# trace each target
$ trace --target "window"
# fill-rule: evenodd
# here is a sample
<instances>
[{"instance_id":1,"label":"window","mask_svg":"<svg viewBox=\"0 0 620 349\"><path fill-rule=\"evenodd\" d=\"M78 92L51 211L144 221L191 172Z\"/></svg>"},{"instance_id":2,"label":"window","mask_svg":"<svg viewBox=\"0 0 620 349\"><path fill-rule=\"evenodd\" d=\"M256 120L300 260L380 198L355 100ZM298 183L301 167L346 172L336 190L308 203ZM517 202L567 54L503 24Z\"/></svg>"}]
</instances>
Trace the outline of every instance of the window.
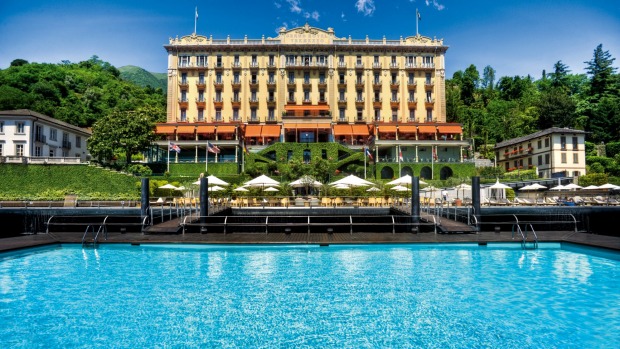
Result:
<instances>
[{"instance_id":1,"label":"window","mask_svg":"<svg viewBox=\"0 0 620 349\"><path fill-rule=\"evenodd\" d=\"M180 56L179 59L179 66L182 67L188 67L189 65L189 56Z\"/></svg>"},{"instance_id":2,"label":"window","mask_svg":"<svg viewBox=\"0 0 620 349\"><path fill-rule=\"evenodd\" d=\"M339 111L339 121L345 121L345 110L344 108L340 108Z\"/></svg>"},{"instance_id":3,"label":"window","mask_svg":"<svg viewBox=\"0 0 620 349\"><path fill-rule=\"evenodd\" d=\"M215 98L215 102L222 102L222 100L221 91L216 91Z\"/></svg>"},{"instance_id":4,"label":"window","mask_svg":"<svg viewBox=\"0 0 620 349\"><path fill-rule=\"evenodd\" d=\"M258 65L257 59L257 55L252 55L251 58L251 66L255 67L256 66Z\"/></svg>"},{"instance_id":5,"label":"window","mask_svg":"<svg viewBox=\"0 0 620 349\"><path fill-rule=\"evenodd\" d=\"M550 161L550 156L549 154L545 154L545 165L549 165Z\"/></svg>"},{"instance_id":6,"label":"window","mask_svg":"<svg viewBox=\"0 0 620 349\"><path fill-rule=\"evenodd\" d=\"M81 136L76 136L76 142L75 140L76 146L75 144L76 148L81 148Z\"/></svg>"},{"instance_id":7,"label":"window","mask_svg":"<svg viewBox=\"0 0 620 349\"><path fill-rule=\"evenodd\" d=\"M395 66L397 62L397 60L396 56L392 55L391 58L391 62L392 66Z\"/></svg>"},{"instance_id":8,"label":"window","mask_svg":"<svg viewBox=\"0 0 620 349\"><path fill-rule=\"evenodd\" d=\"M413 91L409 91L408 102L415 102L415 92Z\"/></svg>"},{"instance_id":9,"label":"window","mask_svg":"<svg viewBox=\"0 0 620 349\"><path fill-rule=\"evenodd\" d=\"M339 55L339 61L340 63L344 63L345 59L344 61L344 55Z\"/></svg>"},{"instance_id":10,"label":"window","mask_svg":"<svg viewBox=\"0 0 620 349\"><path fill-rule=\"evenodd\" d=\"M204 95L204 90L199 90L198 93L198 101L201 102L205 102Z\"/></svg>"},{"instance_id":11,"label":"window","mask_svg":"<svg viewBox=\"0 0 620 349\"><path fill-rule=\"evenodd\" d=\"M380 93L379 91L375 91L374 94L374 101L376 102L380 102L381 100Z\"/></svg>"},{"instance_id":12,"label":"window","mask_svg":"<svg viewBox=\"0 0 620 349\"><path fill-rule=\"evenodd\" d=\"M339 84L345 84L345 75L344 73L340 73L339 76Z\"/></svg>"},{"instance_id":13,"label":"window","mask_svg":"<svg viewBox=\"0 0 620 349\"><path fill-rule=\"evenodd\" d=\"M374 73L374 76L373 83L377 85L380 84L380 74L378 73Z\"/></svg>"},{"instance_id":14,"label":"window","mask_svg":"<svg viewBox=\"0 0 620 349\"><path fill-rule=\"evenodd\" d=\"M374 112L375 117L375 121L381 121L381 110L379 109L375 109Z\"/></svg>"},{"instance_id":15,"label":"window","mask_svg":"<svg viewBox=\"0 0 620 349\"><path fill-rule=\"evenodd\" d=\"M312 56L308 55L303 55L302 57L303 63L305 66L309 66L312 62Z\"/></svg>"},{"instance_id":16,"label":"window","mask_svg":"<svg viewBox=\"0 0 620 349\"><path fill-rule=\"evenodd\" d=\"M233 109L233 121L239 121L239 110L240 109L237 108Z\"/></svg>"},{"instance_id":17,"label":"window","mask_svg":"<svg viewBox=\"0 0 620 349\"><path fill-rule=\"evenodd\" d=\"M566 150L566 138L565 136L561 136L560 139L561 150Z\"/></svg>"},{"instance_id":18,"label":"window","mask_svg":"<svg viewBox=\"0 0 620 349\"><path fill-rule=\"evenodd\" d=\"M359 91L358 90L357 95L356 101L361 102L363 102L363 95L361 91Z\"/></svg>"},{"instance_id":19,"label":"window","mask_svg":"<svg viewBox=\"0 0 620 349\"><path fill-rule=\"evenodd\" d=\"M362 109L357 109L357 121L363 121L363 114Z\"/></svg>"},{"instance_id":20,"label":"window","mask_svg":"<svg viewBox=\"0 0 620 349\"><path fill-rule=\"evenodd\" d=\"M572 137L573 150L578 150L578 137Z\"/></svg>"},{"instance_id":21,"label":"window","mask_svg":"<svg viewBox=\"0 0 620 349\"><path fill-rule=\"evenodd\" d=\"M573 153L573 164L578 164L579 162L578 157L579 159L579 155L577 153Z\"/></svg>"},{"instance_id":22,"label":"window","mask_svg":"<svg viewBox=\"0 0 620 349\"><path fill-rule=\"evenodd\" d=\"M414 83L414 73L409 73L408 76L408 84L413 85Z\"/></svg>"},{"instance_id":23,"label":"window","mask_svg":"<svg viewBox=\"0 0 620 349\"><path fill-rule=\"evenodd\" d=\"M240 62L239 61L239 55L234 55L234 65L237 66L238 66Z\"/></svg>"},{"instance_id":24,"label":"window","mask_svg":"<svg viewBox=\"0 0 620 349\"><path fill-rule=\"evenodd\" d=\"M357 56L356 57L356 65L358 66L362 66L362 57L363 56L359 55Z\"/></svg>"},{"instance_id":25,"label":"window","mask_svg":"<svg viewBox=\"0 0 620 349\"><path fill-rule=\"evenodd\" d=\"M217 55L216 58L216 67L222 67L222 55Z\"/></svg>"},{"instance_id":26,"label":"window","mask_svg":"<svg viewBox=\"0 0 620 349\"><path fill-rule=\"evenodd\" d=\"M293 72L289 72L288 79L288 83L290 84L294 84L295 82L295 73Z\"/></svg>"},{"instance_id":27,"label":"window","mask_svg":"<svg viewBox=\"0 0 620 349\"><path fill-rule=\"evenodd\" d=\"M201 55L196 57L197 61L197 65L200 67L206 67L207 65L207 56Z\"/></svg>"},{"instance_id":28,"label":"window","mask_svg":"<svg viewBox=\"0 0 620 349\"><path fill-rule=\"evenodd\" d=\"M339 89L339 101L345 101L345 92L342 88L340 91Z\"/></svg>"},{"instance_id":29,"label":"window","mask_svg":"<svg viewBox=\"0 0 620 349\"><path fill-rule=\"evenodd\" d=\"M537 160L538 167L539 165L540 167L543 163L543 159L542 155L538 155Z\"/></svg>"},{"instance_id":30,"label":"window","mask_svg":"<svg viewBox=\"0 0 620 349\"><path fill-rule=\"evenodd\" d=\"M310 82L310 73L308 72L304 72L304 84L309 84Z\"/></svg>"},{"instance_id":31,"label":"window","mask_svg":"<svg viewBox=\"0 0 620 349\"><path fill-rule=\"evenodd\" d=\"M275 109L273 108L269 108L268 111L268 120L271 121L275 121Z\"/></svg>"},{"instance_id":32,"label":"window","mask_svg":"<svg viewBox=\"0 0 620 349\"><path fill-rule=\"evenodd\" d=\"M431 103L433 102L432 93L431 91L426 91L426 102Z\"/></svg>"},{"instance_id":33,"label":"window","mask_svg":"<svg viewBox=\"0 0 620 349\"><path fill-rule=\"evenodd\" d=\"M411 55L406 57L407 61L406 63L408 68L409 67L414 67L415 65L415 56ZM412 75L411 73L410 76Z\"/></svg>"},{"instance_id":34,"label":"window","mask_svg":"<svg viewBox=\"0 0 620 349\"><path fill-rule=\"evenodd\" d=\"M273 102L275 101L275 96L274 91L269 91L268 96L268 101Z\"/></svg>"},{"instance_id":35,"label":"window","mask_svg":"<svg viewBox=\"0 0 620 349\"><path fill-rule=\"evenodd\" d=\"M289 90L288 102L293 103L295 102L295 94L294 90Z\"/></svg>"},{"instance_id":36,"label":"window","mask_svg":"<svg viewBox=\"0 0 620 349\"><path fill-rule=\"evenodd\" d=\"M239 72L235 72L233 75L233 83L236 84L240 84L240 74Z\"/></svg>"},{"instance_id":37,"label":"window","mask_svg":"<svg viewBox=\"0 0 620 349\"><path fill-rule=\"evenodd\" d=\"M252 74L251 77L251 84L256 84L258 83L257 76L256 74Z\"/></svg>"},{"instance_id":38,"label":"window","mask_svg":"<svg viewBox=\"0 0 620 349\"><path fill-rule=\"evenodd\" d=\"M42 155L42 148L40 146L36 146L35 149L35 154L33 154L37 157L41 157Z\"/></svg>"},{"instance_id":39,"label":"window","mask_svg":"<svg viewBox=\"0 0 620 349\"><path fill-rule=\"evenodd\" d=\"M204 121L204 110L202 109L198 109L198 117L197 115L198 121Z\"/></svg>"},{"instance_id":40,"label":"window","mask_svg":"<svg viewBox=\"0 0 620 349\"><path fill-rule=\"evenodd\" d=\"M57 141L57 130L52 128L50 128L50 137L49 137L51 141Z\"/></svg>"},{"instance_id":41,"label":"window","mask_svg":"<svg viewBox=\"0 0 620 349\"><path fill-rule=\"evenodd\" d=\"M222 84L222 74L218 72L217 74L216 72L216 83L218 84Z\"/></svg>"},{"instance_id":42,"label":"window","mask_svg":"<svg viewBox=\"0 0 620 349\"><path fill-rule=\"evenodd\" d=\"M562 164L566 164L567 162L567 158L566 153L561 153L561 162Z\"/></svg>"},{"instance_id":43,"label":"window","mask_svg":"<svg viewBox=\"0 0 620 349\"><path fill-rule=\"evenodd\" d=\"M537 144L537 148L540 149L542 148L542 141L540 140L538 140Z\"/></svg>"},{"instance_id":44,"label":"window","mask_svg":"<svg viewBox=\"0 0 620 349\"><path fill-rule=\"evenodd\" d=\"M182 73L181 78L181 84L186 85L187 83L187 73Z\"/></svg>"},{"instance_id":45,"label":"window","mask_svg":"<svg viewBox=\"0 0 620 349\"><path fill-rule=\"evenodd\" d=\"M318 55L316 56L317 62L317 64L322 66L326 64L326 56L324 55Z\"/></svg>"},{"instance_id":46,"label":"window","mask_svg":"<svg viewBox=\"0 0 620 349\"><path fill-rule=\"evenodd\" d=\"M272 83L271 84L275 83L275 73L273 72L269 72L268 79L268 83Z\"/></svg>"},{"instance_id":47,"label":"window","mask_svg":"<svg viewBox=\"0 0 620 349\"><path fill-rule=\"evenodd\" d=\"M3 150L3 143L0 143L0 156L3 156L4 155Z\"/></svg>"},{"instance_id":48,"label":"window","mask_svg":"<svg viewBox=\"0 0 620 349\"><path fill-rule=\"evenodd\" d=\"M24 156L24 144L16 144L15 147L15 155L20 157Z\"/></svg>"},{"instance_id":49,"label":"window","mask_svg":"<svg viewBox=\"0 0 620 349\"><path fill-rule=\"evenodd\" d=\"M373 62L376 64L380 63L379 62L379 56L377 55L376 54L373 58Z\"/></svg>"},{"instance_id":50,"label":"window","mask_svg":"<svg viewBox=\"0 0 620 349\"><path fill-rule=\"evenodd\" d=\"M310 91L308 90L304 90L304 102L310 102Z\"/></svg>"},{"instance_id":51,"label":"window","mask_svg":"<svg viewBox=\"0 0 620 349\"><path fill-rule=\"evenodd\" d=\"M397 90L392 90L391 97L391 101L394 102L398 102L398 95Z\"/></svg>"},{"instance_id":52,"label":"window","mask_svg":"<svg viewBox=\"0 0 620 349\"><path fill-rule=\"evenodd\" d=\"M187 121L187 114L186 109L181 109L180 114L180 121Z\"/></svg>"},{"instance_id":53,"label":"window","mask_svg":"<svg viewBox=\"0 0 620 349\"><path fill-rule=\"evenodd\" d=\"M550 142L549 138L545 138L545 148L549 147Z\"/></svg>"},{"instance_id":54,"label":"window","mask_svg":"<svg viewBox=\"0 0 620 349\"><path fill-rule=\"evenodd\" d=\"M234 91L233 94L233 102L240 102L239 91Z\"/></svg>"},{"instance_id":55,"label":"window","mask_svg":"<svg viewBox=\"0 0 620 349\"><path fill-rule=\"evenodd\" d=\"M275 62L274 55L269 55L268 60L268 65L270 66L274 66L275 64Z\"/></svg>"},{"instance_id":56,"label":"window","mask_svg":"<svg viewBox=\"0 0 620 349\"><path fill-rule=\"evenodd\" d=\"M256 90L252 90L251 93L251 101L256 102L257 100L257 94Z\"/></svg>"},{"instance_id":57,"label":"window","mask_svg":"<svg viewBox=\"0 0 620 349\"><path fill-rule=\"evenodd\" d=\"M356 83L359 84L363 84L362 74L358 74L360 73L356 74Z\"/></svg>"},{"instance_id":58,"label":"window","mask_svg":"<svg viewBox=\"0 0 620 349\"><path fill-rule=\"evenodd\" d=\"M287 55L286 58L286 65L294 65L296 62L296 56L294 55Z\"/></svg>"},{"instance_id":59,"label":"window","mask_svg":"<svg viewBox=\"0 0 620 349\"><path fill-rule=\"evenodd\" d=\"M22 122L18 122L16 125L16 133L19 134L24 134L25 132L25 124Z\"/></svg>"},{"instance_id":60,"label":"window","mask_svg":"<svg viewBox=\"0 0 620 349\"><path fill-rule=\"evenodd\" d=\"M432 122L433 120L433 113L432 109L427 109L427 113L426 120L428 122Z\"/></svg>"},{"instance_id":61,"label":"window","mask_svg":"<svg viewBox=\"0 0 620 349\"><path fill-rule=\"evenodd\" d=\"M257 121L257 110L256 108L252 108L250 113L251 121Z\"/></svg>"},{"instance_id":62,"label":"window","mask_svg":"<svg viewBox=\"0 0 620 349\"><path fill-rule=\"evenodd\" d=\"M222 119L221 108L220 110L219 108L215 110L215 121L222 121Z\"/></svg>"},{"instance_id":63,"label":"window","mask_svg":"<svg viewBox=\"0 0 620 349\"><path fill-rule=\"evenodd\" d=\"M200 74L199 72L199 79L198 84L204 85L205 83L205 74L201 72Z\"/></svg>"},{"instance_id":64,"label":"window","mask_svg":"<svg viewBox=\"0 0 620 349\"><path fill-rule=\"evenodd\" d=\"M326 102L325 96L325 92L324 90L320 90L319 93L319 101L322 102Z\"/></svg>"},{"instance_id":65,"label":"window","mask_svg":"<svg viewBox=\"0 0 620 349\"><path fill-rule=\"evenodd\" d=\"M52 150L50 147L49 153L49 157L53 157L55 156L55 152L53 148Z\"/></svg>"},{"instance_id":66,"label":"window","mask_svg":"<svg viewBox=\"0 0 620 349\"><path fill-rule=\"evenodd\" d=\"M414 122L415 120L415 111L416 110L413 109L409 110L409 120L410 122Z\"/></svg>"},{"instance_id":67,"label":"window","mask_svg":"<svg viewBox=\"0 0 620 349\"><path fill-rule=\"evenodd\" d=\"M320 84L324 84L326 82L325 79L325 73L322 73L322 71L319 75L319 82Z\"/></svg>"},{"instance_id":68,"label":"window","mask_svg":"<svg viewBox=\"0 0 620 349\"><path fill-rule=\"evenodd\" d=\"M579 177L580 175L580 171L574 171L573 173L573 177Z\"/></svg>"},{"instance_id":69,"label":"window","mask_svg":"<svg viewBox=\"0 0 620 349\"><path fill-rule=\"evenodd\" d=\"M398 121L398 117L397 110L392 110L392 122L396 122Z\"/></svg>"},{"instance_id":70,"label":"window","mask_svg":"<svg viewBox=\"0 0 620 349\"><path fill-rule=\"evenodd\" d=\"M181 102L187 102L187 91L183 90L181 92Z\"/></svg>"},{"instance_id":71,"label":"window","mask_svg":"<svg viewBox=\"0 0 620 349\"><path fill-rule=\"evenodd\" d=\"M423 59L423 66L429 68L435 67L434 66L433 61L433 57L431 56L424 56Z\"/></svg>"}]
</instances>

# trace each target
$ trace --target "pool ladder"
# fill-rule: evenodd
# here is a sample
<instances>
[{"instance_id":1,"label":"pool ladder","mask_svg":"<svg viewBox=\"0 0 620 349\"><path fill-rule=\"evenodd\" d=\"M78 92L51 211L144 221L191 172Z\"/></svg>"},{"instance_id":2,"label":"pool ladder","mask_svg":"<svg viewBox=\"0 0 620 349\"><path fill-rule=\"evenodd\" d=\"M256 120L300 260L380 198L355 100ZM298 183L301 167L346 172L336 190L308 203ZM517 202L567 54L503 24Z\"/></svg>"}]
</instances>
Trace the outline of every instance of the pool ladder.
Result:
<instances>
[{"instance_id":1,"label":"pool ladder","mask_svg":"<svg viewBox=\"0 0 620 349\"><path fill-rule=\"evenodd\" d=\"M515 232L519 233L522 239L521 245L523 250L530 249L538 249L538 239L535 231L532 224L528 223L524 224L525 231L521 229L521 225L517 223L512 225L512 237L514 240ZM531 232L533 236L533 240L528 240L528 227Z\"/></svg>"},{"instance_id":2,"label":"pool ladder","mask_svg":"<svg viewBox=\"0 0 620 349\"><path fill-rule=\"evenodd\" d=\"M97 230L96 232L95 230L95 226L97 225L88 225L86 229L82 238L82 247L86 246L91 245L94 247L97 245L99 236L103 233L106 239L107 239L107 230L105 225L101 224ZM89 233L93 236L92 240L88 240Z\"/></svg>"}]
</instances>

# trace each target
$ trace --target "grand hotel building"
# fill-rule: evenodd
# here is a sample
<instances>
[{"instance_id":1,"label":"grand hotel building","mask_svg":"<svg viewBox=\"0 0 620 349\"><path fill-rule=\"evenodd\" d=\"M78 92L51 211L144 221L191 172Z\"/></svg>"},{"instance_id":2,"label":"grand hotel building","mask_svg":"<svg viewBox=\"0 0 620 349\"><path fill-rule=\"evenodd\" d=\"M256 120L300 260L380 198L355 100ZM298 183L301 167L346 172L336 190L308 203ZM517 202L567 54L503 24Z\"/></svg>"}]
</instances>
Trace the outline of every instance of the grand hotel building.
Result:
<instances>
[{"instance_id":1,"label":"grand hotel building","mask_svg":"<svg viewBox=\"0 0 620 349\"><path fill-rule=\"evenodd\" d=\"M307 25L289 30L282 29L276 38L242 39L216 39L195 34L172 39L164 46L168 53L168 85L167 122L157 125L156 132L163 136L159 146L165 147L168 141L174 141L184 150L180 155L201 163L210 154L209 162L238 161L241 154L240 143L244 141L251 153L263 149L274 142L339 142L353 148L360 148L372 138L374 157L380 162L393 162L401 154L404 162L428 162L432 161L461 162L468 143L462 140L461 125L446 123L445 80L445 54L448 48L442 41L418 35L394 40L339 38L332 28L322 30ZM222 150L218 155L206 153L207 140Z\"/></svg>"}]
</instances>

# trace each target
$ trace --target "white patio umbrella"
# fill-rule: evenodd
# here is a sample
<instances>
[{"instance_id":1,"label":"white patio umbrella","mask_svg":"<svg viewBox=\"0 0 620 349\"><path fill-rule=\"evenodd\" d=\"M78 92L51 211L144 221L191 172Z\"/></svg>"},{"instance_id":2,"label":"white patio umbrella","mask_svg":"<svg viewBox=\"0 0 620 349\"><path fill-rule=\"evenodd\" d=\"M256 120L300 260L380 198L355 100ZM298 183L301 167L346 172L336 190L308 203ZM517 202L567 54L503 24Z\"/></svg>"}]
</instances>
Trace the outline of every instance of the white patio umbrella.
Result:
<instances>
[{"instance_id":1,"label":"white patio umbrella","mask_svg":"<svg viewBox=\"0 0 620 349\"><path fill-rule=\"evenodd\" d=\"M209 186L215 185L222 186L227 186L230 184L226 182L213 175L211 175L207 177L207 178ZM200 185L200 180L196 180L198 181L191 183L195 185Z\"/></svg>"},{"instance_id":2,"label":"white patio umbrella","mask_svg":"<svg viewBox=\"0 0 620 349\"><path fill-rule=\"evenodd\" d=\"M409 175L405 175L401 177L387 183L385 184L390 185L404 185L406 186L411 185L412 181L412 177ZM428 184L420 179L419 182L420 185L425 185Z\"/></svg>"},{"instance_id":3,"label":"white patio umbrella","mask_svg":"<svg viewBox=\"0 0 620 349\"><path fill-rule=\"evenodd\" d=\"M244 183L244 186L257 187L263 188L273 186L279 186L280 184L278 181L274 180L269 177L265 175L261 175L261 176L255 178L251 180Z\"/></svg>"},{"instance_id":4,"label":"white patio umbrella","mask_svg":"<svg viewBox=\"0 0 620 349\"><path fill-rule=\"evenodd\" d=\"M410 189L406 187L401 185L399 185L392 187L391 190L398 191L409 191Z\"/></svg>"},{"instance_id":5,"label":"white patio umbrella","mask_svg":"<svg viewBox=\"0 0 620 349\"><path fill-rule=\"evenodd\" d=\"M459 189L461 192L463 197L465 196L464 194L465 190L471 190L472 186L465 183L462 183L455 187L455 189L457 194L457 198L459 197L458 195Z\"/></svg>"},{"instance_id":6,"label":"white patio umbrella","mask_svg":"<svg viewBox=\"0 0 620 349\"><path fill-rule=\"evenodd\" d=\"M376 192L381 191L381 189L374 187L372 187L366 190L368 192Z\"/></svg>"},{"instance_id":7,"label":"white patio umbrella","mask_svg":"<svg viewBox=\"0 0 620 349\"><path fill-rule=\"evenodd\" d=\"M608 183L607 183L597 187L600 189L605 189L616 190L620 189L620 186L618 186Z\"/></svg>"},{"instance_id":8,"label":"white patio umbrella","mask_svg":"<svg viewBox=\"0 0 620 349\"><path fill-rule=\"evenodd\" d=\"M334 189L350 189L350 187L346 185L342 184L338 184L333 186Z\"/></svg>"},{"instance_id":9,"label":"white patio umbrella","mask_svg":"<svg viewBox=\"0 0 620 349\"><path fill-rule=\"evenodd\" d=\"M505 188L506 189L512 188L511 187L499 182L499 179L497 179L496 183L489 187L491 189L499 190L501 190L501 194L505 192ZM499 195L500 197L502 196L500 195ZM497 194L496 197L497 199Z\"/></svg>"},{"instance_id":10,"label":"white patio umbrella","mask_svg":"<svg viewBox=\"0 0 620 349\"><path fill-rule=\"evenodd\" d=\"M558 191L567 189L564 187L566 186L561 185L557 185L557 186L551 188L548 190L554 191Z\"/></svg>"},{"instance_id":11,"label":"white patio umbrella","mask_svg":"<svg viewBox=\"0 0 620 349\"><path fill-rule=\"evenodd\" d=\"M317 181L311 176L306 175L290 183L290 186L296 188L304 187L308 186L317 187L321 187L323 184L321 182Z\"/></svg>"},{"instance_id":12,"label":"white patio umbrella","mask_svg":"<svg viewBox=\"0 0 620 349\"><path fill-rule=\"evenodd\" d=\"M179 189L173 185L168 183L168 184L158 187L158 189L166 189L170 190L169 195L172 196L172 191L177 190Z\"/></svg>"},{"instance_id":13,"label":"white patio umbrella","mask_svg":"<svg viewBox=\"0 0 620 349\"><path fill-rule=\"evenodd\" d=\"M530 191L542 189L547 189L547 187L545 186L543 186L537 183L535 183L523 187L518 190L523 191Z\"/></svg>"},{"instance_id":14,"label":"white patio umbrella","mask_svg":"<svg viewBox=\"0 0 620 349\"><path fill-rule=\"evenodd\" d=\"M346 177L334 182L330 183L330 185L334 186L340 184L341 184L345 185L349 187L360 186L371 186L374 184L373 183L366 180L360 178L354 175L350 175Z\"/></svg>"},{"instance_id":15,"label":"white patio umbrella","mask_svg":"<svg viewBox=\"0 0 620 349\"><path fill-rule=\"evenodd\" d=\"M239 187L232 190L234 191L242 192L246 192L250 191L246 188L242 186L243 187Z\"/></svg>"},{"instance_id":16,"label":"white patio umbrella","mask_svg":"<svg viewBox=\"0 0 620 349\"><path fill-rule=\"evenodd\" d=\"M584 186L583 190L594 190L599 189L599 187L595 185L590 185L585 187Z\"/></svg>"},{"instance_id":17,"label":"white patio umbrella","mask_svg":"<svg viewBox=\"0 0 620 349\"><path fill-rule=\"evenodd\" d=\"M565 185L564 188L567 189L571 190L582 189L583 187L573 183L572 183Z\"/></svg>"},{"instance_id":18,"label":"white patio umbrella","mask_svg":"<svg viewBox=\"0 0 620 349\"><path fill-rule=\"evenodd\" d=\"M264 191L269 192L277 192L280 190L278 189L273 187L269 187L265 189L264 190Z\"/></svg>"},{"instance_id":19,"label":"white patio umbrella","mask_svg":"<svg viewBox=\"0 0 620 349\"><path fill-rule=\"evenodd\" d=\"M210 192L214 192L224 190L224 188L216 185L215 186L209 187L208 190Z\"/></svg>"}]
</instances>

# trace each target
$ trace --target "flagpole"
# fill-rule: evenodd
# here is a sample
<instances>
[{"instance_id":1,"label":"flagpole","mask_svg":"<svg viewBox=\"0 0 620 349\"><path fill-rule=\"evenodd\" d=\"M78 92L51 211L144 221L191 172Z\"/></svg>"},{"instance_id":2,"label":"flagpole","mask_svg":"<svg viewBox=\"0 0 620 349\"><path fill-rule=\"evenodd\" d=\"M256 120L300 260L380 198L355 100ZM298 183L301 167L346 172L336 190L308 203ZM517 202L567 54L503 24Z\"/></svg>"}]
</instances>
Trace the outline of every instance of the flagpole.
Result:
<instances>
[{"instance_id":1,"label":"flagpole","mask_svg":"<svg viewBox=\"0 0 620 349\"><path fill-rule=\"evenodd\" d=\"M419 36L418 25L419 16L419 12L417 8L416 9L416 36Z\"/></svg>"},{"instance_id":2,"label":"flagpole","mask_svg":"<svg viewBox=\"0 0 620 349\"><path fill-rule=\"evenodd\" d=\"M206 152L205 157L205 173L208 173L208 144L205 149Z\"/></svg>"},{"instance_id":3,"label":"flagpole","mask_svg":"<svg viewBox=\"0 0 620 349\"><path fill-rule=\"evenodd\" d=\"M366 163L367 152L366 148L363 148L364 167L364 179L366 179L366 174L367 170Z\"/></svg>"},{"instance_id":4,"label":"flagpole","mask_svg":"<svg viewBox=\"0 0 620 349\"><path fill-rule=\"evenodd\" d=\"M398 145L397 148L398 154L397 152L398 160L398 176L396 177L400 177L401 175L401 152L400 145Z\"/></svg>"},{"instance_id":5,"label":"flagpole","mask_svg":"<svg viewBox=\"0 0 620 349\"><path fill-rule=\"evenodd\" d=\"M169 140L167 155L167 171L169 174L169 170L170 154L170 148L171 144Z\"/></svg>"},{"instance_id":6,"label":"flagpole","mask_svg":"<svg viewBox=\"0 0 620 349\"><path fill-rule=\"evenodd\" d=\"M197 6L195 9L195 23L194 34L198 33L197 32L196 27L197 29L197 23L198 15Z\"/></svg>"}]
</instances>

